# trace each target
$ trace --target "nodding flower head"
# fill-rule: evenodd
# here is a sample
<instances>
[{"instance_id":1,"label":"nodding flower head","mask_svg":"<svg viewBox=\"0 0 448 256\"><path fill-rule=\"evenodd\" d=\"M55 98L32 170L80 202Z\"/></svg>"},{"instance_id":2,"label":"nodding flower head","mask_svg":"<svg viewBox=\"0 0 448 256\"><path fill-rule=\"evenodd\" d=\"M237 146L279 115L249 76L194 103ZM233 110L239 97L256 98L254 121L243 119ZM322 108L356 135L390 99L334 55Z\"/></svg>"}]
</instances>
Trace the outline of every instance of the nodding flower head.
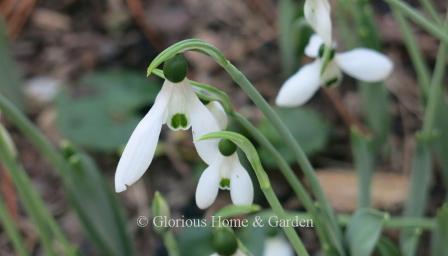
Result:
<instances>
[{"instance_id":1,"label":"nodding flower head","mask_svg":"<svg viewBox=\"0 0 448 256\"><path fill-rule=\"evenodd\" d=\"M317 35L313 35L305 49L305 54L310 57L317 58L312 63L304 65L300 70L285 81L277 95L276 102L277 106L289 107L300 106L307 102L315 93L318 89L320 85L328 87L338 85L342 79L342 74L341 69L345 73L359 80L369 82L377 82L383 80L389 76L393 68L393 64L391 60L383 54L373 50L365 48L358 48L342 53L336 53L333 44L328 45ZM325 47L331 47L329 59L325 68L322 73L323 54Z\"/></svg>"},{"instance_id":2,"label":"nodding flower head","mask_svg":"<svg viewBox=\"0 0 448 256\"><path fill-rule=\"evenodd\" d=\"M115 176L115 188L117 192L121 192L141 178L144 173L152 161L158 141L161 130L163 124L166 124L172 130L188 130L191 126L194 139L211 132L215 132L220 130L220 126L210 110L202 103L194 92L192 87L185 77L187 72L186 61L182 56L178 55L172 59L167 61L164 66L164 72L167 79L164 83L151 109L139 123L131 135L119 161ZM213 163L215 159L219 157L219 152L213 149L218 148L218 140L207 140L203 141L194 141L196 149L200 157L208 164Z\"/></svg>"}]
</instances>

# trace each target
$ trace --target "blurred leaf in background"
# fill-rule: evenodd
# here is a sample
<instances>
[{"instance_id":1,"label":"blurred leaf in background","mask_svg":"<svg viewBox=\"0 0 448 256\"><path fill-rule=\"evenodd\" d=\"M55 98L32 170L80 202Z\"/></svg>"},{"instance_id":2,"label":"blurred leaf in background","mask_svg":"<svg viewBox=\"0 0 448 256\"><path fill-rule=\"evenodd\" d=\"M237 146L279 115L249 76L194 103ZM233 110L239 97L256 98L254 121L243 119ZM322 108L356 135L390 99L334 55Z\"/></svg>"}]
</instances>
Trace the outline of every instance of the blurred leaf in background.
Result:
<instances>
[{"instance_id":1,"label":"blurred leaf in background","mask_svg":"<svg viewBox=\"0 0 448 256\"><path fill-rule=\"evenodd\" d=\"M205 227L193 227L183 228L181 232L178 237L179 245L179 249L182 253L183 256L211 255L215 251L212 246L212 228L209 226Z\"/></svg>"},{"instance_id":2,"label":"blurred leaf in background","mask_svg":"<svg viewBox=\"0 0 448 256\"><path fill-rule=\"evenodd\" d=\"M71 205L73 206L87 235L95 246L100 255L133 255L133 249L131 239L126 226L126 221L120 205L115 194L111 190L102 176L94 161L87 155L79 151L67 141L64 145L64 154L71 166L73 170L64 174L70 181L71 186L77 186L67 190Z\"/></svg>"},{"instance_id":3,"label":"blurred leaf in background","mask_svg":"<svg viewBox=\"0 0 448 256\"><path fill-rule=\"evenodd\" d=\"M160 84L154 80L148 80L143 73L124 70L109 70L107 71L97 72L86 75L80 80L79 85L75 90L80 92L80 95L72 94L67 91L62 91L58 96L56 101L58 115L57 120L58 127L62 134L74 143L92 150L111 152L124 144L134 128L153 102L160 88Z\"/></svg>"},{"instance_id":4,"label":"blurred leaf in background","mask_svg":"<svg viewBox=\"0 0 448 256\"><path fill-rule=\"evenodd\" d=\"M324 120L320 114L313 110L304 108L296 109L283 109L277 108L276 110L283 121L296 139L302 146L306 154L310 155L315 153L324 149L328 142L330 131L330 125ZM258 126L260 130L273 144L288 162L289 163L293 163L295 158L293 154L283 142L282 138L278 134L276 130L269 124L268 120L263 119ZM268 167L275 167L276 163L264 148L260 148L259 150L261 158Z\"/></svg>"},{"instance_id":5,"label":"blurred leaf in background","mask_svg":"<svg viewBox=\"0 0 448 256\"><path fill-rule=\"evenodd\" d=\"M292 0L281 0L279 3L278 13L279 20L278 24L280 33L279 42L282 64L283 76L288 77L297 70L299 61L303 55L306 44L307 45L310 34L311 35L312 31L306 22L303 16L303 9L301 4L299 7L298 3Z\"/></svg>"},{"instance_id":6,"label":"blurred leaf in background","mask_svg":"<svg viewBox=\"0 0 448 256\"><path fill-rule=\"evenodd\" d=\"M20 85L22 84L21 74L19 72L17 66L12 57L9 50L9 47L5 24L3 20L2 16L0 16L0 79L0 93L5 96L9 99L17 106L21 109L23 109L23 105L21 89Z\"/></svg>"},{"instance_id":7,"label":"blurred leaf in background","mask_svg":"<svg viewBox=\"0 0 448 256\"><path fill-rule=\"evenodd\" d=\"M350 255L363 256L367 256L371 255L376 246L376 245L381 234L384 218L385 220L386 215L380 212L373 209L361 208L354 213L351 218L347 226L346 234L346 238L349 246L350 251Z\"/></svg>"}]
</instances>

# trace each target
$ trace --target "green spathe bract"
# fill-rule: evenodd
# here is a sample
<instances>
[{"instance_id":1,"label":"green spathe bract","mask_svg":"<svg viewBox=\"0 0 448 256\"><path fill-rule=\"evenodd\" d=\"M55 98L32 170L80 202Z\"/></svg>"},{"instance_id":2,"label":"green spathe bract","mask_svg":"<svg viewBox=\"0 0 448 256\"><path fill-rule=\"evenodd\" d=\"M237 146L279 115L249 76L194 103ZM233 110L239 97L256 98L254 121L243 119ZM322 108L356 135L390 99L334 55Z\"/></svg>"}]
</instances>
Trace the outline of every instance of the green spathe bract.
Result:
<instances>
[{"instance_id":1,"label":"green spathe bract","mask_svg":"<svg viewBox=\"0 0 448 256\"><path fill-rule=\"evenodd\" d=\"M165 78L174 83L178 83L184 80L186 76L188 68L188 65L186 60L181 54L177 54L179 55L176 55L172 58L164 62L163 70Z\"/></svg>"},{"instance_id":2,"label":"green spathe bract","mask_svg":"<svg viewBox=\"0 0 448 256\"><path fill-rule=\"evenodd\" d=\"M226 139L222 139L219 143L219 149L222 155L223 154L225 156L229 156L233 154L236 151L237 147L231 140Z\"/></svg>"}]
</instances>

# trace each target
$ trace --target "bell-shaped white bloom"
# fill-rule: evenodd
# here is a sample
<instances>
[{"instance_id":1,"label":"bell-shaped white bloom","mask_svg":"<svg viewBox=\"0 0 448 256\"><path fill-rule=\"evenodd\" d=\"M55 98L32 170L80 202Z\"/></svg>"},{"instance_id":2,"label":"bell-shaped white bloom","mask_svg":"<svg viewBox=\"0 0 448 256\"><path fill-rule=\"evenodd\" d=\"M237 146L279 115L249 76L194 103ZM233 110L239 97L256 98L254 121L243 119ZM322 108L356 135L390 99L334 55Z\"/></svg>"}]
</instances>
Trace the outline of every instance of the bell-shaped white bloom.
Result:
<instances>
[{"instance_id":1,"label":"bell-shaped white bloom","mask_svg":"<svg viewBox=\"0 0 448 256\"><path fill-rule=\"evenodd\" d=\"M393 62L385 55L373 50L365 48L357 48L347 52L339 53L332 53L332 57L328 63L323 73L321 75L322 63L321 57L324 47L324 41L317 35L313 35L310 40L305 50L307 56L317 58L314 62L304 65L299 71L284 82L276 99L276 105L286 107L293 107L302 105L308 101L315 93L319 89L319 85L328 86L338 85L342 78L341 70L345 73L359 80L367 82L377 82L383 80L389 76L393 68Z\"/></svg>"},{"instance_id":2,"label":"bell-shaped white bloom","mask_svg":"<svg viewBox=\"0 0 448 256\"><path fill-rule=\"evenodd\" d=\"M330 46L332 41L332 29L331 18L330 14L331 8L328 0L306 0L304 6L304 14L305 18L310 25L313 29L324 41L326 45Z\"/></svg>"},{"instance_id":3,"label":"bell-shaped white bloom","mask_svg":"<svg viewBox=\"0 0 448 256\"><path fill-rule=\"evenodd\" d=\"M202 209L208 208L215 200L218 194L219 189L230 190L231 199L233 204L238 205L247 205L253 202L254 191L251 179L247 171L241 164L236 151L231 156L225 156L220 153L218 147L215 150L221 155L220 159L215 160L215 162L208 166L201 175L197 187L195 197L197 206Z\"/></svg>"},{"instance_id":4,"label":"bell-shaped white bloom","mask_svg":"<svg viewBox=\"0 0 448 256\"><path fill-rule=\"evenodd\" d=\"M238 249L235 253L230 256L247 256L247 254ZM214 253L209 256L221 256L221 255L217 253Z\"/></svg>"},{"instance_id":5,"label":"bell-shaped white bloom","mask_svg":"<svg viewBox=\"0 0 448 256\"><path fill-rule=\"evenodd\" d=\"M118 164L115 176L115 188L117 192L121 192L134 183L142 176L149 166L153 158L161 131L162 125L166 123L168 127L174 130L188 130L191 126L194 139L201 137L203 135L220 130L219 125L211 112L202 103L194 92L191 86L186 79L178 83L173 83L166 79L151 109L139 123L133 132L123 152ZM219 152L213 149L218 148L218 140L212 139L213 140L194 141L196 149L200 157L208 164L212 164L216 158L220 157Z\"/></svg>"},{"instance_id":6,"label":"bell-shaped white bloom","mask_svg":"<svg viewBox=\"0 0 448 256\"><path fill-rule=\"evenodd\" d=\"M278 235L279 236L272 237L268 237L265 241L264 245L263 256L293 256L294 254L293 248L290 245L286 239L282 236Z\"/></svg>"}]
</instances>

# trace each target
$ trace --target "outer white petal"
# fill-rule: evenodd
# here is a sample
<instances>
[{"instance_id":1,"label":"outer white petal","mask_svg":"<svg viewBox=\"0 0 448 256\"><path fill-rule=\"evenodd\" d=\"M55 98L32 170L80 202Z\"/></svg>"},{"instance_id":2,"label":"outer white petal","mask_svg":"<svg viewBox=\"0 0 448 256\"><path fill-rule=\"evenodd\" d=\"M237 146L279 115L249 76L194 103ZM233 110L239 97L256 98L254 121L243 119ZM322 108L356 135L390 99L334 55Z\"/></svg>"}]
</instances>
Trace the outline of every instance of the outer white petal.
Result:
<instances>
[{"instance_id":1,"label":"outer white petal","mask_svg":"<svg viewBox=\"0 0 448 256\"><path fill-rule=\"evenodd\" d=\"M289 244L283 237L279 236L275 237L266 239L264 247L263 256L293 256L294 254L292 247Z\"/></svg>"},{"instance_id":2,"label":"outer white petal","mask_svg":"<svg viewBox=\"0 0 448 256\"><path fill-rule=\"evenodd\" d=\"M276 105L284 107L294 107L302 105L308 101L315 93L318 90L320 82L320 69L321 65L319 60L317 60L312 63L305 65L295 74L288 79L282 86L276 99Z\"/></svg>"},{"instance_id":3,"label":"outer white petal","mask_svg":"<svg viewBox=\"0 0 448 256\"><path fill-rule=\"evenodd\" d=\"M390 74L393 68L393 64L391 60L386 56L376 51L364 48L358 48L347 52L336 55L335 60L340 68L346 73L351 76L357 79L368 82L375 82L383 80Z\"/></svg>"},{"instance_id":4,"label":"outer white petal","mask_svg":"<svg viewBox=\"0 0 448 256\"><path fill-rule=\"evenodd\" d=\"M164 85L158 95L153 106L136 127L133 132L127 143L117 166L115 177L115 189L117 193L126 190L126 185L130 186L138 180L142 176L149 166L152 161L160 133L165 113L165 111L172 93L172 87Z\"/></svg>"},{"instance_id":5,"label":"outer white petal","mask_svg":"<svg viewBox=\"0 0 448 256\"><path fill-rule=\"evenodd\" d=\"M230 189L231 199L234 205L245 205L252 204L254 195L254 191L252 181L248 173L240 163L238 162L235 167L230 178Z\"/></svg>"},{"instance_id":6,"label":"outer white petal","mask_svg":"<svg viewBox=\"0 0 448 256\"><path fill-rule=\"evenodd\" d=\"M209 165L211 165L217 157L221 157L218 147L219 139L213 139L198 141L197 139L202 136L209 133L216 132L221 130L217 121L213 115L203 104L199 99L190 86L188 93L188 109L189 117L191 122L193 139L197 151L202 160Z\"/></svg>"},{"instance_id":7,"label":"outer white petal","mask_svg":"<svg viewBox=\"0 0 448 256\"><path fill-rule=\"evenodd\" d=\"M315 34L313 34L310 38L308 43L305 49L305 54L309 57L317 58L319 50L320 46L324 43L322 39L319 35Z\"/></svg>"},{"instance_id":8,"label":"outer white petal","mask_svg":"<svg viewBox=\"0 0 448 256\"><path fill-rule=\"evenodd\" d=\"M206 106L213 115L217 121L219 125L220 129L225 130L228 124L228 118L226 113L224 109L221 104L217 101L210 101Z\"/></svg>"},{"instance_id":9,"label":"outer white petal","mask_svg":"<svg viewBox=\"0 0 448 256\"><path fill-rule=\"evenodd\" d=\"M207 167L201 175L197 187L195 197L197 206L202 209L209 207L215 200L217 196L219 189L220 178L219 169L222 161L216 163Z\"/></svg>"},{"instance_id":10,"label":"outer white petal","mask_svg":"<svg viewBox=\"0 0 448 256\"><path fill-rule=\"evenodd\" d=\"M332 39L332 27L330 13L330 5L328 0L306 0L304 7L304 14L307 21L310 25L316 32L324 41L327 45L331 45Z\"/></svg>"}]
</instances>

